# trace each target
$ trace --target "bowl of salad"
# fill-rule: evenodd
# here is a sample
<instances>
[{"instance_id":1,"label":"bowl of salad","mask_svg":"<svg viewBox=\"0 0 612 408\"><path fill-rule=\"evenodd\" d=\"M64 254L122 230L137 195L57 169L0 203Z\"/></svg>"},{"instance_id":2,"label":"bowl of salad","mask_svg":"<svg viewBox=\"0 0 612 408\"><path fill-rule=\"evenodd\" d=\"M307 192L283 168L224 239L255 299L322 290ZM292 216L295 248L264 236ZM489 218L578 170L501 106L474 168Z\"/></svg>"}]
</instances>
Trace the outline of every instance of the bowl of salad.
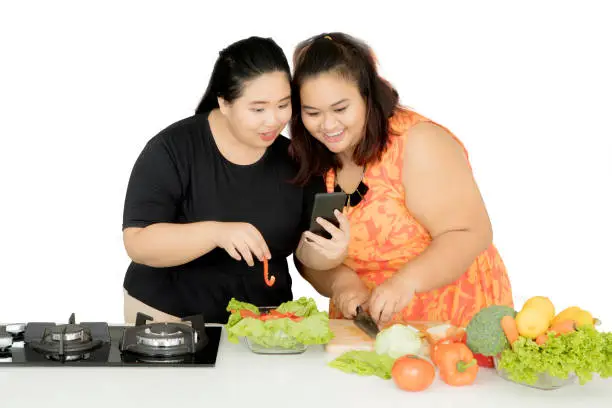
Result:
<instances>
[{"instance_id":1,"label":"bowl of salad","mask_svg":"<svg viewBox=\"0 0 612 408\"><path fill-rule=\"evenodd\" d=\"M520 336L510 346L494 357L494 364L498 375L510 381L527 386L547 390L554 390L578 382L581 386L592 380L594 374L606 379L612 376L612 333L600 332L591 326L582 326L569 333L559 335L554 333L549 333L545 342L540 344L532 339Z\"/></svg>"},{"instance_id":2,"label":"bowl of salad","mask_svg":"<svg viewBox=\"0 0 612 408\"><path fill-rule=\"evenodd\" d=\"M262 307L232 299L226 309L231 313L226 326L229 342L238 343L241 337L251 351L258 354L297 354L305 352L309 345L320 344L326 344L334 336L329 326L329 319L327 313L318 310L314 299L303 297L293 301L289 301L277 306L268 306Z\"/></svg>"},{"instance_id":3,"label":"bowl of salad","mask_svg":"<svg viewBox=\"0 0 612 408\"><path fill-rule=\"evenodd\" d=\"M534 377L530 376L526 378L521 379L516 376L512 376L500 366L500 356L494 356L493 359L496 371L499 376L509 381L530 387L545 390L552 390L575 383L577 376L573 373L568 373L558 377L551 375L547 372L542 372L534 373Z\"/></svg>"}]
</instances>

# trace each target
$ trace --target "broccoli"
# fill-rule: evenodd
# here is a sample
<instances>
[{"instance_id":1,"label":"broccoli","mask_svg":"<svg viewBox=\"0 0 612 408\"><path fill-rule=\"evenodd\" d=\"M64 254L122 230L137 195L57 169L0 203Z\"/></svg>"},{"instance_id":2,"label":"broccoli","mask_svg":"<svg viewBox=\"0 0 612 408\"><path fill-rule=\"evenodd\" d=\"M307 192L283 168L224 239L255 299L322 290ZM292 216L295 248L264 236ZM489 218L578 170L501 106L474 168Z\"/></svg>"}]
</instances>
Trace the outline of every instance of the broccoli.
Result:
<instances>
[{"instance_id":1,"label":"broccoli","mask_svg":"<svg viewBox=\"0 0 612 408\"><path fill-rule=\"evenodd\" d=\"M472 352L487 356L494 356L500 353L509 346L508 341L500 323L502 318L507 315L515 317L517 313L514 309L508 306L498 305L494 305L483 308L475 314L466 327L466 343Z\"/></svg>"}]
</instances>

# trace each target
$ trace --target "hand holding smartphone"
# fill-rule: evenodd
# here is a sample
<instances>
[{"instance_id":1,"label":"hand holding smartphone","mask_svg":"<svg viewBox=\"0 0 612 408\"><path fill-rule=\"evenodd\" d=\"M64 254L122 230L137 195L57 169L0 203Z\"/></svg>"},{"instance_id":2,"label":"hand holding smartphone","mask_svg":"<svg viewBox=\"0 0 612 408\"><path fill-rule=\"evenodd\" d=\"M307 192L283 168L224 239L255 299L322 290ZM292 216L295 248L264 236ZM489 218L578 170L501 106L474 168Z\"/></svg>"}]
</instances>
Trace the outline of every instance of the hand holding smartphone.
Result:
<instances>
[{"instance_id":1,"label":"hand holding smartphone","mask_svg":"<svg viewBox=\"0 0 612 408\"><path fill-rule=\"evenodd\" d=\"M332 224L337 228L339 228L339 222L334 213L335 210L342 212L347 200L347 194L343 192L334 192L330 193L318 193L315 195L313 209L311 214L311 218L309 231L326 239L332 238L332 235L322 226L316 221L319 217L327 221Z\"/></svg>"}]
</instances>

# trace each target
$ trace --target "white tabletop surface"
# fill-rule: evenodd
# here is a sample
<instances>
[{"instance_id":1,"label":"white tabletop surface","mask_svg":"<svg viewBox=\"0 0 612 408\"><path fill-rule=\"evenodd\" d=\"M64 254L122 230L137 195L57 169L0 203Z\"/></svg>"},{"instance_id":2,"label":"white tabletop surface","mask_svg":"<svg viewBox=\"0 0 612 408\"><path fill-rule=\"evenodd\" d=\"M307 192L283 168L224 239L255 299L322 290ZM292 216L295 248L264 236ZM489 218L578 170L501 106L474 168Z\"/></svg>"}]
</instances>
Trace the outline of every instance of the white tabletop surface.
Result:
<instances>
[{"instance_id":1,"label":"white tabletop surface","mask_svg":"<svg viewBox=\"0 0 612 408\"><path fill-rule=\"evenodd\" d=\"M472 408L533 407L612 407L612 379L597 378L583 386L577 384L551 391L538 390L512 383L499 377L491 369L481 369L475 383L466 387L451 387L436 379L430 388L423 392L412 393L399 390L391 380L347 374L326 365L335 356L324 351L322 346L313 347L300 355L255 355L243 343L235 344L229 343L223 330L216 368L176 367L83 368L79 367L0 367L0 408L51 407L107 408L120 407L231 407L238 406L259 407L335 407L342 404L352 408L359 407L412 406L420 408L431 407L467 407Z\"/></svg>"}]
</instances>

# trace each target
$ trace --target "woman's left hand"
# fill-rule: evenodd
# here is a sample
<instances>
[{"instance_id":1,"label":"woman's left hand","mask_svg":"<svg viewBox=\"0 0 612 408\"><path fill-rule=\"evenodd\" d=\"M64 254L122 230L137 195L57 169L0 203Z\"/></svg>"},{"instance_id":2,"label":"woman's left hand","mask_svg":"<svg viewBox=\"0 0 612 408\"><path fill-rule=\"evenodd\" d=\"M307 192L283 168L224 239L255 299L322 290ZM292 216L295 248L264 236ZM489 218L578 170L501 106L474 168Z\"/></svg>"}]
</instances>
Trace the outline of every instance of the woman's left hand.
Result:
<instances>
[{"instance_id":1,"label":"woman's left hand","mask_svg":"<svg viewBox=\"0 0 612 408\"><path fill-rule=\"evenodd\" d=\"M327 239L309 231L304 231L303 236L305 238L305 244L309 246L318 253L326 257L329 261L333 261L339 263L343 261L347 254L350 238L350 224L348 218L341 212L336 209L334 213L339 222L339 229L334 225L325 219L319 218L316 220L325 230L331 234L331 238Z\"/></svg>"},{"instance_id":2,"label":"woman's left hand","mask_svg":"<svg viewBox=\"0 0 612 408\"><path fill-rule=\"evenodd\" d=\"M414 296L415 290L409 277L399 273L397 273L375 288L372 292L369 302L369 312L373 319L382 327L391 320L394 315L406 307L410 302Z\"/></svg>"}]
</instances>

